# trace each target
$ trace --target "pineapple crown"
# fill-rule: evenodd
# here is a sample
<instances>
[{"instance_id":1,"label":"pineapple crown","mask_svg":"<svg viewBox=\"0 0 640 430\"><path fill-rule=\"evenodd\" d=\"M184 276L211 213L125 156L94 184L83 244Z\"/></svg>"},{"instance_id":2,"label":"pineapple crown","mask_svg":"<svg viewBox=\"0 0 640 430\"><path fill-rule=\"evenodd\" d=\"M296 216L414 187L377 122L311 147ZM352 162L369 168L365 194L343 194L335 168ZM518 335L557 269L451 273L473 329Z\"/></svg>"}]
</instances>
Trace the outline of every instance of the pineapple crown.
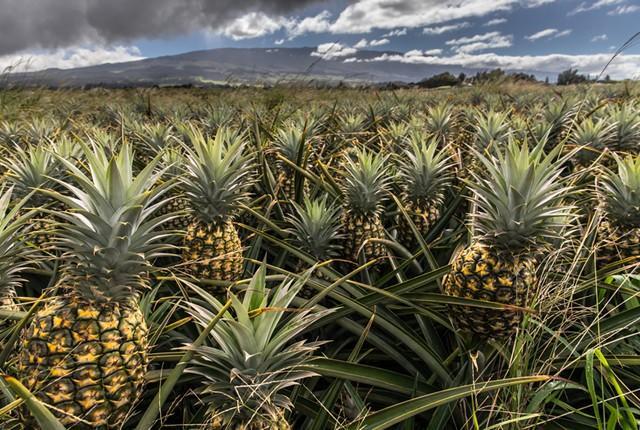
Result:
<instances>
[{"instance_id":1,"label":"pineapple crown","mask_svg":"<svg viewBox=\"0 0 640 430\"><path fill-rule=\"evenodd\" d=\"M24 270L28 264L28 260L22 257L26 256L28 252L28 248L24 244L25 237L23 234L25 225L33 215L34 211L18 215L30 196L26 196L20 201L15 204L12 200L13 187L5 191L4 186L0 191L0 298L7 297L21 281L19 276L20 272Z\"/></svg>"},{"instance_id":2,"label":"pineapple crown","mask_svg":"<svg viewBox=\"0 0 640 430\"><path fill-rule=\"evenodd\" d=\"M633 228L640 227L640 156L628 156L624 158L614 154L617 165L617 173L605 168L602 180L602 187L601 191L607 214L618 225L628 226Z\"/></svg>"},{"instance_id":3,"label":"pineapple crown","mask_svg":"<svg viewBox=\"0 0 640 430\"><path fill-rule=\"evenodd\" d=\"M342 237L339 232L341 227L340 218L340 207L327 202L327 195L320 198L312 199L305 197L303 206L293 201L295 210L293 214L287 216L287 220L291 227L288 231L293 235L293 240L301 249L322 262L334 258L339 254L340 248L338 241Z\"/></svg>"},{"instance_id":4,"label":"pineapple crown","mask_svg":"<svg viewBox=\"0 0 640 430\"><path fill-rule=\"evenodd\" d=\"M451 169L453 165L450 155L444 150L438 150L438 140L435 136L427 141L420 139L412 139L410 147L404 150L398 160L400 177L402 182L402 187L406 198L414 203L420 204L432 202L438 204L442 203L444 189L451 183L452 179Z\"/></svg>"},{"instance_id":5,"label":"pineapple crown","mask_svg":"<svg viewBox=\"0 0 640 430\"><path fill-rule=\"evenodd\" d=\"M246 150L246 142L243 135L236 134L226 127L221 127L217 131L214 139L205 138L199 130L192 126L189 130L189 140L194 149L184 144L185 156L185 174L180 178L182 187L189 200L196 217L205 224L222 222L234 216L239 204L243 203L248 197L248 189L253 182L250 176L253 166L251 156Z\"/></svg>"},{"instance_id":6,"label":"pineapple crown","mask_svg":"<svg viewBox=\"0 0 640 430\"><path fill-rule=\"evenodd\" d=\"M299 160L304 159L306 147L306 135L305 128L290 123L279 129L274 142L276 148L280 154L282 156L291 162L297 164Z\"/></svg>"},{"instance_id":7,"label":"pineapple crown","mask_svg":"<svg viewBox=\"0 0 640 430\"><path fill-rule=\"evenodd\" d=\"M614 138L615 124L609 124L604 118L596 121L591 117L588 117L575 127L572 133L570 140L573 145L580 148L575 157L581 164L585 165L593 163L606 148L612 143Z\"/></svg>"},{"instance_id":8,"label":"pineapple crown","mask_svg":"<svg viewBox=\"0 0 640 430\"><path fill-rule=\"evenodd\" d=\"M366 117L360 113L350 113L345 115L340 118L340 128L343 133L355 133L362 132L365 126Z\"/></svg>"},{"instance_id":9,"label":"pineapple crown","mask_svg":"<svg viewBox=\"0 0 640 430\"><path fill-rule=\"evenodd\" d=\"M510 134L509 123L507 120L508 113L490 110L485 113L481 112L477 112L475 120L476 148L480 150L484 150L496 145L504 143L508 138Z\"/></svg>"},{"instance_id":10,"label":"pineapple crown","mask_svg":"<svg viewBox=\"0 0 640 430\"><path fill-rule=\"evenodd\" d=\"M294 342L307 329L330 311L318 311L314 308L290 310L291 303L306 281L305 277L294 281L285 281L268 293L266 287L265 269L263 265L252 278L242 300L231 293L232 307L210 332L212 346L195 347L194 358L186 371L204 378L202 393L212 416L221 417L226 427L234 424L267 423L277 422L284 411L292 406L290 400L283 390L314 374L301 368L321 344L300 339ZM191 303L190 313L202 327L206 327L222 306L217 300L202 292L206 304ZM285 317L291 310L291 317Z\"/></svg>"},{"instance_id":11,"label":"pineapple crown","mask_svg":"<svg viewBox=\"0 0 640 430\"><path fill-rule=\"evenodd\" d=\"M370 152L365 149L355 149L355 160L351 157L345 157L344 174L344 181L342 185L342 192L345 199L345 203L349 210L359 215L366 216L376 215L380 212L382 204L389 189L390 183L390 179L386 165L388 156L377 154Z\"/></svg>"},{"instance_id":12,"label":"pineapple crown","mask_svg":"<svg viewBox=\"0 0 640 430\"><path fill-rule=\"evenodd\" d=\"M86 162L87 170L82 170L69 161L61 159L77 186L70 183L57 180L68 192L68 196L52 191L46 191L49 195L64 203L70 210L55 214L62 219L58 226L56 245L64 252L62 256L65 277L72 293L88 299L101 300L129 300L136 297L139 289L146 286L146 274L153 268L148 261L163 255L169 248L165 240L171 233L160 230L161 225L175 216L170 214L157 217L152 215L168 201L163 196L172 184L155 185L164 171L156 168L159 160L157 156L135 177L132 168L133 153L130 146L125 143L117 154L112 156L102 147L80 143Z\"/></svg>"},{"instance_id":13,"label":"pineapple crown","mask_svg":"<svg viewBox=\"0 0 640 430\"><path fill-rule=\"evenodd\" d=\"M485 174L473 173L475 181L467 181L473 193L472 200L477 207L472 219L476 237L483 243L505 250L517 251L537 246L542 243L557 237L557 231L563 227L571 216L571 207L564 204L563 200L569 190L561 181L562 166L567 157L559 158L558 153L561 147L557 147L546 156L542 150L546 142L540 142L531 151L527 144L510 139L503 151L494 151L494 155L486 157L478 152L475 154L485 169Z\"/></svg>"},{"instance_id":14,"label":"pineapple crown","mask_svg":"<svg viewBox=\"0 0 640 430\"><path fill-rule=\"evenodd\" d=\"M58 159L50 149L44 146L30 146L25 150L17 148L7 157L2 159L0 162L7 171L8 176L8 180L15 188L15 193L17 198L22 198L35 190L51 188L57 185L52 178L61 176L62 170L62 166ZM31 203L35 205L39 205L44 203L44 196L37 194L33 194L34 199Z\"/></svg>"},{"instance_id":15,"label":"pineapple crown","mask_svg":"<svg viewBox=\"0 0 640 430\"><path fill-rule=\"evenodd\" d=\"M448 137L452 134L455 123L452 109L450 104L445 103L441 103L429 108L425 123L426 128L428 133L438 139L441 144L445 144Z\"/></svg>"},{"instance_id":16,"label":"pineapple crown","mask_svg":"<svg viewBox=\"0 0 640 430\"><path fill-rule=\"evenodd\" d=\"M624 105L611 108L608 112L610 120L615 124L614 135L616 150L626 151L635 149L640 138L640 113L632 106L628 104L624 104Z\"/></svg>"},{"instance_id":17,"label":"pineapple crown","mask_svg":"<svg viewBox=\"0 0 640 430\"><path fill-rule=\"evenodd\" d=\"M136 138L142 143L144 150L150 150L152 155L156 155L169 145L173 139L172 130L173 132L173 126L159 123L157 124L144 124L140 129L135 132Z\"/></svg>"}]
</instances>

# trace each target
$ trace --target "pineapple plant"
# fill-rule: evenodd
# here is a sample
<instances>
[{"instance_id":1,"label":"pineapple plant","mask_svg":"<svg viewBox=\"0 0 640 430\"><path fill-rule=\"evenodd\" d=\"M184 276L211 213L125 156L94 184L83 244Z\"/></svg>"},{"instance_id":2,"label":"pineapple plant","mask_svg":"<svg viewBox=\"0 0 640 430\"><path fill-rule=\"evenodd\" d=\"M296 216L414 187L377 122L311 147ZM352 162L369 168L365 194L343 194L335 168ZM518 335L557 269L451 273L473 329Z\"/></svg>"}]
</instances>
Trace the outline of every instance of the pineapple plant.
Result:
<instances>
[{"instance_id":1,"label":"pineapple plant","mask_svg":"<svg viewBox=\"0 0 640 430\"><path fill-rule=\"evenodd\" d=\"M633 105L627 104L615 107L608 110L607 115L608 119L614 126L613 146L616 151L621 152L627 152L633 154L638 154L638 143L640 140L640 113Z\"/></svg>"},{"instance_id":2,"label":"pineapple plant","mask_svg":"<svg viewBox=\"0 0 640 430\"><path fill-rule=\"evenodd\" d=\"M591 117L588 117L579 124L575 126L568 141L574 146L579 149L572 159L574 170L581 171L591 166L614 141L615 124L611 124L604 119L595 120Z\"/></svg>"},{"instance_id":3,"label":"pineapple plant","mask_svg":"<svg viewBox=\"0 0 640 430\"><path fill-rule=\"evenodd\" d=\"M447 103L441 103L429 108L425 122L426 131L429 135L434 137L442 147L447 146L448 144L453 142L456 128L456 119L451 105Z\"/></svg>"},{"instance_id":4,"label":"pineapple plant","mask_svg":"<svg viewBox=\"0 0 640 430\"><path fill-rule=\"evenodd\" d=\"M640 254L640 155L621 157L614 154L617 166L617 172L603 167L604 173L600 179L599 190L600 209L604 215L598 226L599 248L598 257L600 264L609 264L617 261L631 259L636 260Z\"/></svg>"},{"instance_id":5,"label":"pineapple plant","mask_svg":"<svg viewBox=\"0 0 640 430\"><path fill-rule=\"evenodd\" d=\"M31 146L26 149L14 148L10 155L0 161L6 172L6 179L9 184L14 187L14 198L20 200L29 195L28 205L32 208L47 208L57 214L64 209L63 204L59 202L53 202L44 194L43 190L60 188L55 179L63 176L62 165L54 153L55 147L51 148L44 146ZM31 220L32 225L29 234L29 240L36 249L45 250L50 248L53 235L53 230L56 219L50 213L40 210L36 216Z\"/></svg>"},{"instance_id":6,"label":"pineapple plant","mask_svg":"<svg viewBox=\"0 0 640 430\"><path fill-rule=\"evenodd\" d=\"M21 284L20 274L28 265L27 255L29 251L24 242L24 231L34 211L28 212L19 215L29 196L17 202L12 200L13 188L5 189L0 190L0 311L16 311L17 307L14 301L15 295L15 288ZM7 327L6 321L0 314L0 334L4 332ZM3 347L1 335L0 337L0 347Z\"/></svg>"},{"instance_id":7,"label":"pineapple plant","mask_svg":"<svg viewBox=\"0 0 640 430\"><path fill-rule=\"evenodd\" d=\"M293 428L284 415L293 405L285 390L314 374L301 368L322 343L295 339L328 312L311 309L296 310L291 317L285 318L293 300L306 280L304 277L296 282L286 281L267 293L264 267L261 267L253 277L241 300L232 294L232 307L210 332L211 344L194 348L194 358L186 371L198 376L202 385L197 391L201 400L207 406L208 420L207 428L214 430L230 429L237 430L288 430ZM202 327L206 327L221 306L219 302L209 299L214 311L204 306L192 305L191 314Z\"/></svg>"},{"instance_id":8,"label":"pineapple plant","mask_svg":"<svg viewBox=\"0 0 640 430\"><path fill-rule=\"evenodd\" d=\"M411 224L413 224L421 236L424 238L439 218L444 201L444 192L451 184L453 179L451 158L446 149L438 150L440 138L434 137L426 142L418 139L413 139L409 148L402 152L398 158L399 171L402 193L401 197L406 215L401 213L399 217L398 227L399 239L406 246L414 246L417 241Z\"/></svg>"},{"instance_id":9,"label":"pineapple plant","mask_svg":"<svg viewBox=\"0 0 640 430\"><path fill-rule=\"evenodd\" d=\"M138 302L140 291L148 286L148 273L153 269L148 261L163 254L169 247L162 241L167 234L157 229L167 218L154 218L152 214L162 203L167 186L155 186L163 171L156 169L157 158L135 177L132 170L132 151L126 143L113 158L104 148L82 144L83 154L87 161L88 174L68 161L62 161L78 186L64 181L69 197L51 190L48 194L64 203L70 209L60 215L63 221L59 223L57 245L62 252L61 275L56 288L62 293L52 297L34 316L22 334L16 365L18 377L37 398L49 405L63 425L75 428L115 429L121 427L142 392L148 360L148 329Z\"/></svg>"},{"instance_id":10,"label":"pineapple plant","mask_svg":"<svg viewBox=\"0 0 640 430\"><path fill-rule=\"evenodd\" d=\"M135 137L137 152L137 161L140 167L146 166L151 160L174 142L172 131L172 126L159 123L154 124L144 124L135 130Z\"/></svg>"},{"instance_id":11,"label":"pineapple plant","mask_svg":"<svg viewBox=\"0 0 640 430\"><path fill-rule=\"evenodd\" d=\"M535 294L537 281L536 272L538 261L536 254L542 250L546 242L557 236L557 231L566 224L572 208L562 202L568 190L560 181L563 159L557 157L559 148L548 155L543 152L544 141L530 150L527 145L511 139L507 146L492 156L475 153L487 174L474 174L474 180L468 182L473 194L472 200L476 207L472 216L473 236L470 245L453 256L450 271L443 280L443 288L446 295L499 303L521 307L528 306L530 298ZM523 316L521 311L508 309L502 310L456 305L450 307L452 319L460 329L484 338L505 338L514 334Z\"/></svg>"},{"instance_id":12,"label":"pineapple plant","mask_svg":"<svg viewBox=\"0 0 640 430\"><path fill-rule=\"evenodd\" d=\"M325 262L339 257L341 236L340 231L340 207L327 202L327 195L315 199L305 198L302 206L294 202L294 212L286 217L287 222L291 227L287 230L291 235L292 244L312 257L318 262ZM311 298L316 290L304 286L301 292L303 298ZM299 261L296 265L296 272L304 270L305 262ZM321 273L317 271L316 276L323 278Z\"/></svg>"},{"instance_id":13,"label":"pineapple plant","mask_svg":"<svg viewBox=\"0 0 640 430\"><path fill-rule=\"evenodd\" d=\"M344 204L342 219L343 249L344 257L354 262L359 262L359 257L363 252L365 259L374 259L383 257L387 254L384 245L370 239L385 239L385 232L381 218L381 213L386 196L389 191L390 181L386 165L388 159L388 155L375 154L364 149L356 149L353 157L345 157L344 174L341 185Z\"/></svg>"},{"instance_id":14,"label":"pineapple plant","mask_svg":"<svg viewBox=\"0 0 640 430\"><path fill-rule=\"evenodd\" d=\"M305 128L292 124L286 124L278 130L274 144L274 148L278 155L276 166L280 172L278 179L282 193L287 201L296 201L298 184L296 182L297 177L303 182L302 189L303 195L308 195L309 191L309 185L305 180L304 176L299 174L289 163L305 168L310 154L310 148L307 139Z\"/></svg>"},{"instance_id":15,"label":"pineapple plant","mask_svg":"<svg viewBox=\"0 0 640 430\"><path fill-rule=\"evenodd\" d=\"M248 200L248 190L254 181L251 177L253 166L251 156L246 149L246 141L242 135L235 134L226 127L219 128L214 138L205 138L198 129L191 127L189 134L192 148L185 145L185 171L180 179L182 188L187 199L192 213L184 238L182 258L188 273L196 278L232 282L241 278L243 271L243 248L234 221L240 205ZM223 287L212 287L212 292L220 295L226 293Z\"/></svg>"}]
</instances>

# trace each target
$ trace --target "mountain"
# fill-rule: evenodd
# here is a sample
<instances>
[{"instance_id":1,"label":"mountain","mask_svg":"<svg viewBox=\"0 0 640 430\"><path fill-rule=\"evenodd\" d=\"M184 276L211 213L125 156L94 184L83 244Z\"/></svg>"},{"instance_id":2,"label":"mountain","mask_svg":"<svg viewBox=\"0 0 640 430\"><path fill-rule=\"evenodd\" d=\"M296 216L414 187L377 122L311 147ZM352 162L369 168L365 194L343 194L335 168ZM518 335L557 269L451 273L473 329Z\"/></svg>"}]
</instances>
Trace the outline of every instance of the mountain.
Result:
<instances>
[{"instance_id":1,"label":"mountain","mask_svg":"<svg viewBox=\"0 0 640 430\"><path fill-rule=\"evenodd\" d=\"M462 73L471 74L477 71L456 66L415 64L409 64L397 61L368 61L385 54L390 56L404 54L391 51L360 51L350 56L348 62L344 61L346 57L327 59L312 55L315 48L221 48L114 64L110 63L74 69L51 69L35 72L13 74L6 80L12 84L79 87L95 85L116 86L185 85L272 84L279 82L324 83L357 83L412 82L446 71L456 74Z\"/></svg>"}]
</instances>

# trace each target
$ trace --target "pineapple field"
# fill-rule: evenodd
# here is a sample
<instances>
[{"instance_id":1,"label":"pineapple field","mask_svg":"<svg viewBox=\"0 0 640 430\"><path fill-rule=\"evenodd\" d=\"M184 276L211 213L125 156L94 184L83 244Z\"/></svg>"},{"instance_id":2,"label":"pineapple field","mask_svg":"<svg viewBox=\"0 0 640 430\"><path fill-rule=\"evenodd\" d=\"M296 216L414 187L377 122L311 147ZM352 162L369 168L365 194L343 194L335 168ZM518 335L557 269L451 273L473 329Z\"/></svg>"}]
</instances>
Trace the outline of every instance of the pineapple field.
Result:
<instances>
[{"instance_id":1,"label":"pineapple field","mask_svg":"<svg viewBox=\"0 0 640 430\"><path fill-rule=\"evenodd\" d=\"M119 429L350 430L413 429L638 429L640 414L640 87L628 83L557 88L540 84L507 84L431 90L317 89L313 88L2 90L0 102L0 430Z\"/></svg>"}]
</instances>

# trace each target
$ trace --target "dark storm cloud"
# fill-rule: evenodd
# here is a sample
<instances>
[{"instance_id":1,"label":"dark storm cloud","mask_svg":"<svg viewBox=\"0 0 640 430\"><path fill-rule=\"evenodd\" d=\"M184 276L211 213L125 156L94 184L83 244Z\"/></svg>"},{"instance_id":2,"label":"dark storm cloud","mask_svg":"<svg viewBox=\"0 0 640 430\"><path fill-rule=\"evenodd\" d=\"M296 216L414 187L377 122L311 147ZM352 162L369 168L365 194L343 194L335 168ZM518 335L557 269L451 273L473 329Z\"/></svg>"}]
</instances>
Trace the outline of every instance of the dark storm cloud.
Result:
<instances>
[{"instance_id":1,"label":"dark storm cloud","mask_svg":"<svg viewBox=\"0 0 640 430\"><path fill-rule=\"evenodd\" d=\"M257 11L273 14L291 13L317 0L101 0L0 0L0 55L7 54L29 48L56 48L80 43L124 41L139 37L147 37L170 36L204 28L216 30L228 22L248 12Z\"/></svg>"}]
</instances>

